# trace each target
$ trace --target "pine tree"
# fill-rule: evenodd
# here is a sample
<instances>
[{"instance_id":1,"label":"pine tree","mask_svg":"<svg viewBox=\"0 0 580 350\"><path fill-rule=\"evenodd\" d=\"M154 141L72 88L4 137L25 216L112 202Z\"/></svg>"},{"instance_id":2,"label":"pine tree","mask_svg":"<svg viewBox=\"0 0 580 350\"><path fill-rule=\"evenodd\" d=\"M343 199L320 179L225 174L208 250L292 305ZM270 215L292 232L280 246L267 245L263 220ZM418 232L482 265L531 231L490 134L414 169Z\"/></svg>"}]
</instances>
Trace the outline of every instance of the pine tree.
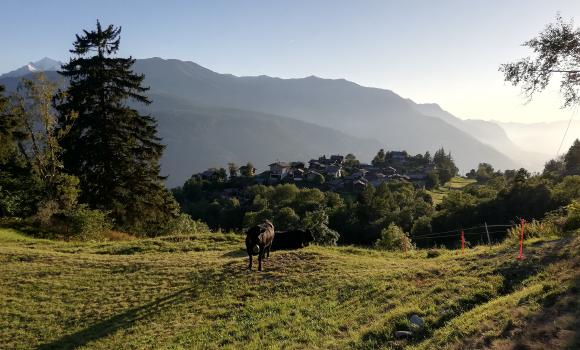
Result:
<instances>
[{"instance_id":1,"label":"pine tree","mask_svg":"<svg viewBox=\"0 0 580 350\"><path fill-rule=\"evenodd\" d=\"M580 140L576 139L564 157L565 170L567 175L580 175Z\"/></svg>"},{"instance_id":2,"label":"pine tree","mask_svg":"<svg viewBox=\"0 0 580 350\"><path fill-rule=\"evenodd\" d=\"M70 127L70 131L63 140L65 169L80 179L81 195L80 200L94 208L110 211L117 227L135 232L149 232L159 230L162 224L177 214L177 205L169 192L165 188L162 182L164 178L159 175L160 169L159 161L164 148L157 135L155 119L150 116L141 114L127 104L129 100L149 105L150 100L143 94L149 89L141 85L145 76L136 74L130 69L135 61L132 57L122 58L114 56L119 49L121 28L110 25L104 29L97 20L97 29L77 35L71 51L74 55L59 73L68 79L70 84L64 96L56 102L61 115L69 115L74 111L79 115L71 126L68 120L61 120L61 127Z\"/></svg>"},{"instance_id":3,"label":"pine tree","mask_svg":"<svg viewBox=\"0 0 580 350\"><path fill-rule=\"evenodd\" d=\"M16 151L16 147L17 141L25 137L25 135L21 132L22 126L22 120L11 111L10 110L9 98L4 95L5 90L4 86L0 85L0 165L9 158L13 156Z\"/></svg>"},{"instance_id":4,"label":"pine tree","mask_svg":"<svg viewBox=\"0 0 580 350\"><path fill-rule=\"evenodd\" d=\"M384 164L386 157L385 151L382 149L380 149L376 156L375 156L371 162L373 166L380 166Z\"/></svg>"},{"instance_id":5,"label":"pine tree","mask_svg":"<svg viewBox=\"0 0 580 350\"><path fill-rule=\"evenodd\" d=\"M433 161L436 166L438 176L441 183L444 184L453 178L458 173L458 169L455 165L451 153L446 154L444 148L438 149L433 157Z\"/></svg>"}]
</instances>

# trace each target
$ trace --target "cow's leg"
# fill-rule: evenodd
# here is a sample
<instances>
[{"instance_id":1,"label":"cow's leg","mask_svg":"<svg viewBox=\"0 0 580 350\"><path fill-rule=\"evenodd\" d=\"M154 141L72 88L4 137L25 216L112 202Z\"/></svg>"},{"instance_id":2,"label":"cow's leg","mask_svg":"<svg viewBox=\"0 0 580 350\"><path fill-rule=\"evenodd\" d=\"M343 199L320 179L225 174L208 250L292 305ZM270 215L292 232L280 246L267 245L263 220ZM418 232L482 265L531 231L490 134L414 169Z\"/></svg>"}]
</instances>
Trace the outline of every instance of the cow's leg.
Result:
<instances>
[{"instance_id":1,"label":"cow's leg","mask_svg":"<svg viewBox=\"0 0 580 350\"><path fill-rule=\"evenodd\" d=\"M251 270L252 268L252 256L251 252L248 251L249 260L249 264L248 269Z\"/></svg>"},{"instance_id":2,"label":"cow's leg","mask_svg":"<svg viewBox=\"0 0 580 350\"><path fill-rule=\"evenodd\" d=\"M267 250L266 249L267 258L269 258L270 248L271 250L271 245L266 248Z\"/></svg>"},{"instance_id":3,"label":"cow's leg","mask_svg":"<svg viewBox=\"0 0 580 350\"><path fill-rule=\"evenodd\" d=\"M260 247L258 258L258 264L259 262L258 271L262 271L262 261L264 257L265 253L265 249L264 247Z\"/></svg>"}]
</instances>

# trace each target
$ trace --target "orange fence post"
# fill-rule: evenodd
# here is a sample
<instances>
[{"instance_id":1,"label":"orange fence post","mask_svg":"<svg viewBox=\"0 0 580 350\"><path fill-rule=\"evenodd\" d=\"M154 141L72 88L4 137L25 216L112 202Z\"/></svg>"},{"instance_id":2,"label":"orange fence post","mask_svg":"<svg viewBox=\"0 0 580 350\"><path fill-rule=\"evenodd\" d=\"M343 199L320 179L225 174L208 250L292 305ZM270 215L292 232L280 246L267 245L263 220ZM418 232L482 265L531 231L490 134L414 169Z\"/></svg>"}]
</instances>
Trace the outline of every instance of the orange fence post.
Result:
<instances>
[{"instance_id":1,"label":"orange fence post","mask_svg":"<svg viewBox=\"0 0 580 350\"><path fill-rule=\"evenodd\" d=\"M464 255L464 247L465 241L464 236L464 232L465 231L461 230L461 241L462 255Z\"/></svg>"},{"instance_id":2,"label":"orange fence post","mask_svg":"<svg viewBox=\"0 0 580 350\"><path fill-rule=\"evenodd\" d=\"M524 231L525 223L525 221L522 217L521 222L521 227L520 244L519 255L517 259L521 260L524 259L523 250Z\"/></svg>"}]
</instances>

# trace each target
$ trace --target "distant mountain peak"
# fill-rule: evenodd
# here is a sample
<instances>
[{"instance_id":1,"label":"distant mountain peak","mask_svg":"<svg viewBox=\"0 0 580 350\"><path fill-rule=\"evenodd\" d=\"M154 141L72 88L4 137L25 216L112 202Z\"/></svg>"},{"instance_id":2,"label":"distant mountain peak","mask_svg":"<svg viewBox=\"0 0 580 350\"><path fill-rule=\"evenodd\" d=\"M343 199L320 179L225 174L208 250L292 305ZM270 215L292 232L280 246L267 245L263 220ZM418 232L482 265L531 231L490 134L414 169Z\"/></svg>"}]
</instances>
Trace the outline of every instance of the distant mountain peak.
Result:
<instances>
[{"instance_id":1,"label":"distant mountain peak","mask_svg":"<svg viewBox=\"0 0 580 350\"><path fill-rule=\"evenodd\" d=\"M59 70L63 63L59 61L46 57L45 57L35 62L31 62L17 69L4 74L0 76L0 78L16 78L24 76L28 74L33 73L47 71L54 71Z\"/></svg>"}]
</instances>

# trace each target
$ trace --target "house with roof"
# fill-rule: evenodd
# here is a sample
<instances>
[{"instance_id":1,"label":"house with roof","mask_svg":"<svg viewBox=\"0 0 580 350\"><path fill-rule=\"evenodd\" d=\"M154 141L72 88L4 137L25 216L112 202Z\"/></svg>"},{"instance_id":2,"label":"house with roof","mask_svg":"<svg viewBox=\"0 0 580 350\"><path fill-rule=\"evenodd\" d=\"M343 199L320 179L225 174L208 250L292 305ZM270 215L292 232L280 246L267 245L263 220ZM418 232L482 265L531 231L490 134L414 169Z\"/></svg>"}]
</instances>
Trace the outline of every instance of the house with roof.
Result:
<instances>
[{"instance_id":1,"label":"house with roof","mask_svg":"<svg viewBox=\"0 0 580 350\"><path fill-rule=\"evenodd\" d=\"M384 169L383 168L383 173L385 173L387 175L393 175L397 173L397 171L394 167L390 166L389 166Z\"/></svg>"},{"instance_id":2,"label":"house with roof","mask_svg":"<svg viewBox=\"0 0 580 350\"><path fill-rule=\"evenodd\" d=\"M294 181L303 181L305 177L305 172L306 172L304 168L292 168L291 175Z\"/></svg>"},{"instance_id":3,"label":"house with roof","mask_svg":"<svg viewBox=\"0 0 580 350\"><path fill-rule=\"evenodd\" d=\"M336 164L332 165L326 166L325 173L328 177L334 178L338 178L342 177L343 173L343 170L341 165L337 165Z\"/></svg>"},{"instance_id":4,"label":"house with roof","mask_svg":"<svg viewBox=\"0 0 580 350\"><path fill-rule=\"evenodd\" d=\"M344 156L340 155L331 155L330 160L329 158L330 163L335 164L343 164L344 162Z\"/></svg>"},{"instance_id":5,"label":"house with roof","mask_svg":"<svg viewBox=\"0 0 580 350\"><path fill-rule=\"evenodd\" d=\"M244 166L240 166L239 170L240 174L247 174L250 176L255 176L256 169L252 166L242 165Z\"/></svg>"},{"instance_id":6,"label":"house with roof","mask_svg":"<svg viewBox=\"0 0 580 350\"><path fill-rule=\"evenodd\" d=\"M322 163L318 160L313 159L309 161L309 170L318 171L323 171L326 167L326 165Z\"/></svg>"},{"instance_id":7,"label":"house with roof","mask_svg":"<svg viewBox=\"0 0 580 350\"><path fill-rule=\"evenodd\" d=\"M295 162L291 162L290 165L293 169L305 169L305 163L300 161L293 161Z\"/></svg>"},{"instance_id":8,"label":"house with roof","mask_svg":"<svg viewBox=\"0 0 580 350\"><path fill-rule=\"evenodd\" d=\"M355 180L351 183L352 191L355 192L362 192L367 186L368 182L363 178L364 179L359 179Z\"/></svg>"},{"instance_id":9,"label":"house with roof","mask_svg":"<svg viewBox=\"0 0 580 350\"><path fill-rule=\"evenodd\" d=\"M399 174L396 174L388 176L388 179L394 181L399 180L410 181L410 178L408 176Z\"/></svg>"},{"instance_id":10,"label":"house with roof","mask_svg":"<svg viewBox=\"0 0 580 350\"><path fill-rule=\"evenodd\" d=\"M314 181L318 178L320 178L324 179L324 176L320 173L316 171L309 171L306 175L305 177L307 181L313 182Z\"/></svg>"},{"instance_id":11,"label":"house with roof","mask_svg":"<svg viewBox=\"0 0 580 350\"><path fill-rule=\"evenodd\" d=\"M270 172L270 177L269 175L270 180L277 181L279 181L285 178L290 172L292 168L290 164L283 162L274 162L276 163L269 164Z\"/></svg>"}]
</instances>

